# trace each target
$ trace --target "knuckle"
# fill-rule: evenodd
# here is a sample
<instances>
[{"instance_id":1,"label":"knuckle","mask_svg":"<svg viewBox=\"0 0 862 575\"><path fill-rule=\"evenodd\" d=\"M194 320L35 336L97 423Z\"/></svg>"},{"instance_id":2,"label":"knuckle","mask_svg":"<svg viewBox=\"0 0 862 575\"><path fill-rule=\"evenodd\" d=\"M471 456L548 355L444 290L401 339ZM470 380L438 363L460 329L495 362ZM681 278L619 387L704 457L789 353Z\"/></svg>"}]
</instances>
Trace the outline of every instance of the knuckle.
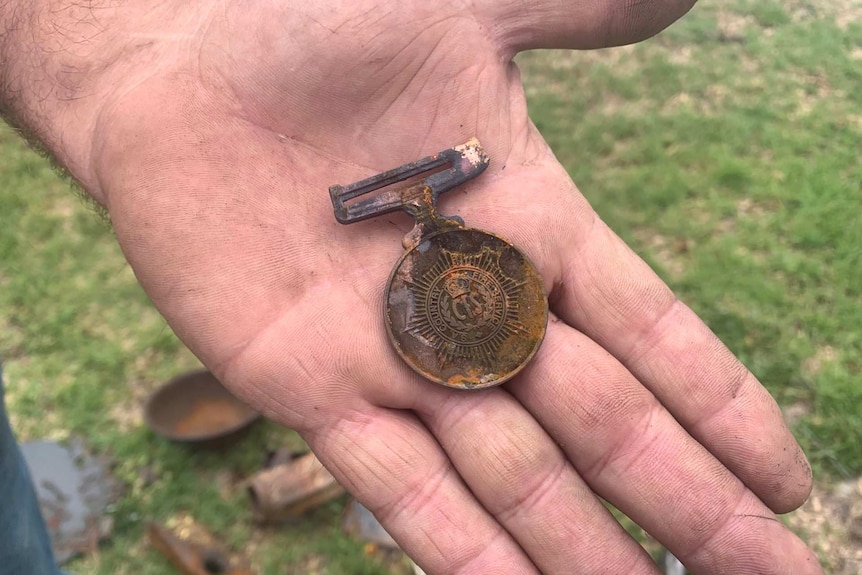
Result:
<instances>
[{"instance_id":1,"label":"knuckle","mask_svg":"<svg viewBox=\"0 0 862 575\"><path fill-rule=\"evenodd\" d=\"M515 515L533 515L541 509L548 496L559 492L560 485L565 479L568 467L562 458L558 457L550 469L540 471L524 469L522 473L512 477L511 488L508 492L503 492L499 498L491 505L489 511L504 523Z\"/></svg>"}]
</instances>

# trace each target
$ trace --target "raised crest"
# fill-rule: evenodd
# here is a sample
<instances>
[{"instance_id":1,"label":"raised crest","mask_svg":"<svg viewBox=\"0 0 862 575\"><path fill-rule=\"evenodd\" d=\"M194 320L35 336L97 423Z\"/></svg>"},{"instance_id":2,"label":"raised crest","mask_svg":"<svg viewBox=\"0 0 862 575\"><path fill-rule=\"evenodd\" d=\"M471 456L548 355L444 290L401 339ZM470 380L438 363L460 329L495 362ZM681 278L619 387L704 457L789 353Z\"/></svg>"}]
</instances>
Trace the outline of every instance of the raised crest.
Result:
<instances>
[{"instance_id":1,"label":"raised crest","mask_svg":"<svg viewBox=\"0 0 862 575\"><path fill-rule=\"evenodd\" d=\"M441 362L450 362L457 358L470 358L478 361L491 362L504 339L524 329L519 317L519 293L523 283L505 275L499 264L499 255L486 247L478 253L470 254L441 250L436 263L421 277L412 282L415 305L405 330L424 339L437 350Z\"/></svg>"}]
</instances>

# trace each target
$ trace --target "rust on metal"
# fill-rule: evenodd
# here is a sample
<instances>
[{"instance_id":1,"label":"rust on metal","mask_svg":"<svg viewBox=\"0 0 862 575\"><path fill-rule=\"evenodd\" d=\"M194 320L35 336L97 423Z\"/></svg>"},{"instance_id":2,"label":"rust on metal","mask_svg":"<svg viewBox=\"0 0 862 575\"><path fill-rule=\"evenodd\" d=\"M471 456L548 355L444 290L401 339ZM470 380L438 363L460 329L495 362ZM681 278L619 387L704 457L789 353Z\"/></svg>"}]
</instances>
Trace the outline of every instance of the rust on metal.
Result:
<instances>
[{"instance_id":1,"label":"rust on metal","mask_svg":"<svg viewBox=\"0 0 862 575\"><path fill-rule=\"evenodd\" d=\"M183 575L253 575L252 571L241 566L233 566L228 556L220 549L211 543L203 543L184 539L166 527L151 522L147 528L147 534L151 545L173 564Z\"/></svg>"},{"instance_id":2,"label":"rust on metal","mask_svg":"<svg viewBox=\"0 0 862 575\"><path fill-rule=\"evenodd\" d=\"M194 401L189 407L189 411L173 424L172 429L178 436L189 437L203 436L217 433L225 429L231 429L237 426L247 419L249 415L249 409L233 400L226 398L215 398L204 401Z\"/></svg>"},{"instance_id":3,"label":"rust on metal","mask_svg":"<svg viewBox=\"0 0 862 575\"><path fill-rule=\"evenodd\" d=\"M238 438L249 426L260 418L260 414L232 395L211 372L201 369L180 374L155 391L148 399L144 411L145 420L150 428L157 433L172 440L182 442L201 447L225 447Z\"/></svg>"},{"instance_id":4,"label":"rust on metal","mask_svg":"<svg viewBox=\"0 0 862 575\"><path fill-rule=\"evenodd\" d=\"M436 202L439 195L479 175L490 161L475 137L466 143L347 186L329 187L337 221L347 224L397 210L405 211L414 217L416 225L402 242L406 250L390 276L385 295L385 321L390 340L397 353L416 371L427 379L451 388L476 389L499 385L516 375L535 355L544 337L548 315L548 305L540 275L526 255L507 241L491 233L467 227L459 217L443 217L437 213ZM385 190L372 197L359 200L355 198L432 171L425 179L404 187Z\"/></svg>"}]
</instances>

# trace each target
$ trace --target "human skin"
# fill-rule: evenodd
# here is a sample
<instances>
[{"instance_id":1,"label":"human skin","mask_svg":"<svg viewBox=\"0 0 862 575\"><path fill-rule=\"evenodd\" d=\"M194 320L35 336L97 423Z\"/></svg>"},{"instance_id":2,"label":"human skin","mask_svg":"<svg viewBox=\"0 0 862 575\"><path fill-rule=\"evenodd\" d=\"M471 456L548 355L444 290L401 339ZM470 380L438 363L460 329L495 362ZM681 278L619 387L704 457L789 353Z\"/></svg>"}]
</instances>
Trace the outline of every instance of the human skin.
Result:
<instances>
[{"instance_id":1,"label":"human skin","mask_svg":"<svg viewBox=\"0 0 862 575\"><path fill-rule=\"evenodd\" d=\"M686 12L694 0L648 0L388 2L142 2L10 0L0 4L0 98L4 115L55 158L109 214L122 249L148 295L181 339L232 391L273 419L297 430L340 482L373 511L396 540L429 573L529 573L642 574L659 572L645 552L617 523L596 495L616 505L671 550L696 574L820 574L816 558L774 515L799 507L811 490L811 470L770 395L720 341L594 213L530 121L514 56L520 50L545 47L587 49L636 42L658 32ZM327 186L348 183L465 141L477 135L492 159L486 174L440 199L443 214L460 214L469 225L507 237L537 264L549 295L551 315L544 344L529 367L505 386L468 394L423 381L400 360L387 341L381 310L384 285L412 222L400 213L345 227L334 222Z\"/></svg>"}]
</instances>

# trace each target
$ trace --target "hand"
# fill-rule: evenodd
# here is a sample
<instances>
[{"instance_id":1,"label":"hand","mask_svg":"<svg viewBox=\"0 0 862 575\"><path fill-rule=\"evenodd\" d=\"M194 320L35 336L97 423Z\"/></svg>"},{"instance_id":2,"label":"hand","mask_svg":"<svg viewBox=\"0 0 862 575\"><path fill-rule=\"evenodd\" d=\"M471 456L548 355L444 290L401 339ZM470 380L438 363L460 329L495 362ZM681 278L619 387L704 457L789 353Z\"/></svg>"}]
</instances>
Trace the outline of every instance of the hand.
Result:
<instances>
[{"instance_id":1,"label":"hand","mask_svg":"<svg viewBox=\"0 0 862 575\"><path fill-rule=\"evenodd\" d=\"M604 508L597 495L613 503L663 543L696 573L820 573L814 555L774 517L803 503L812 484L809 467L770 395L694 314L605 226L574 186L530 121L513 53L535 47L589 48L632 42L652 35L687 11L693 0L550 2L490 1L429 3L407 2L232 2L160 7L132 24L123 80L104 92L91 148L80 177L109 211L121 245L144 288L184 342L238 395L283 424L298 430L336 477L376 515L410 555L429 573L658 573L647 555ZM465 141L476 134L493 160L485 175L442 199L441 212L461 215L469 226L501 234L527 253L542 273L553 311L544 345L530 366L504 387L476 393L455 392L422 380L404 365L387 342L381 311L383 288L413 221L399 214L345 227L334 222L327 186L345 184Z\"/></svg>"}]
</instances>

